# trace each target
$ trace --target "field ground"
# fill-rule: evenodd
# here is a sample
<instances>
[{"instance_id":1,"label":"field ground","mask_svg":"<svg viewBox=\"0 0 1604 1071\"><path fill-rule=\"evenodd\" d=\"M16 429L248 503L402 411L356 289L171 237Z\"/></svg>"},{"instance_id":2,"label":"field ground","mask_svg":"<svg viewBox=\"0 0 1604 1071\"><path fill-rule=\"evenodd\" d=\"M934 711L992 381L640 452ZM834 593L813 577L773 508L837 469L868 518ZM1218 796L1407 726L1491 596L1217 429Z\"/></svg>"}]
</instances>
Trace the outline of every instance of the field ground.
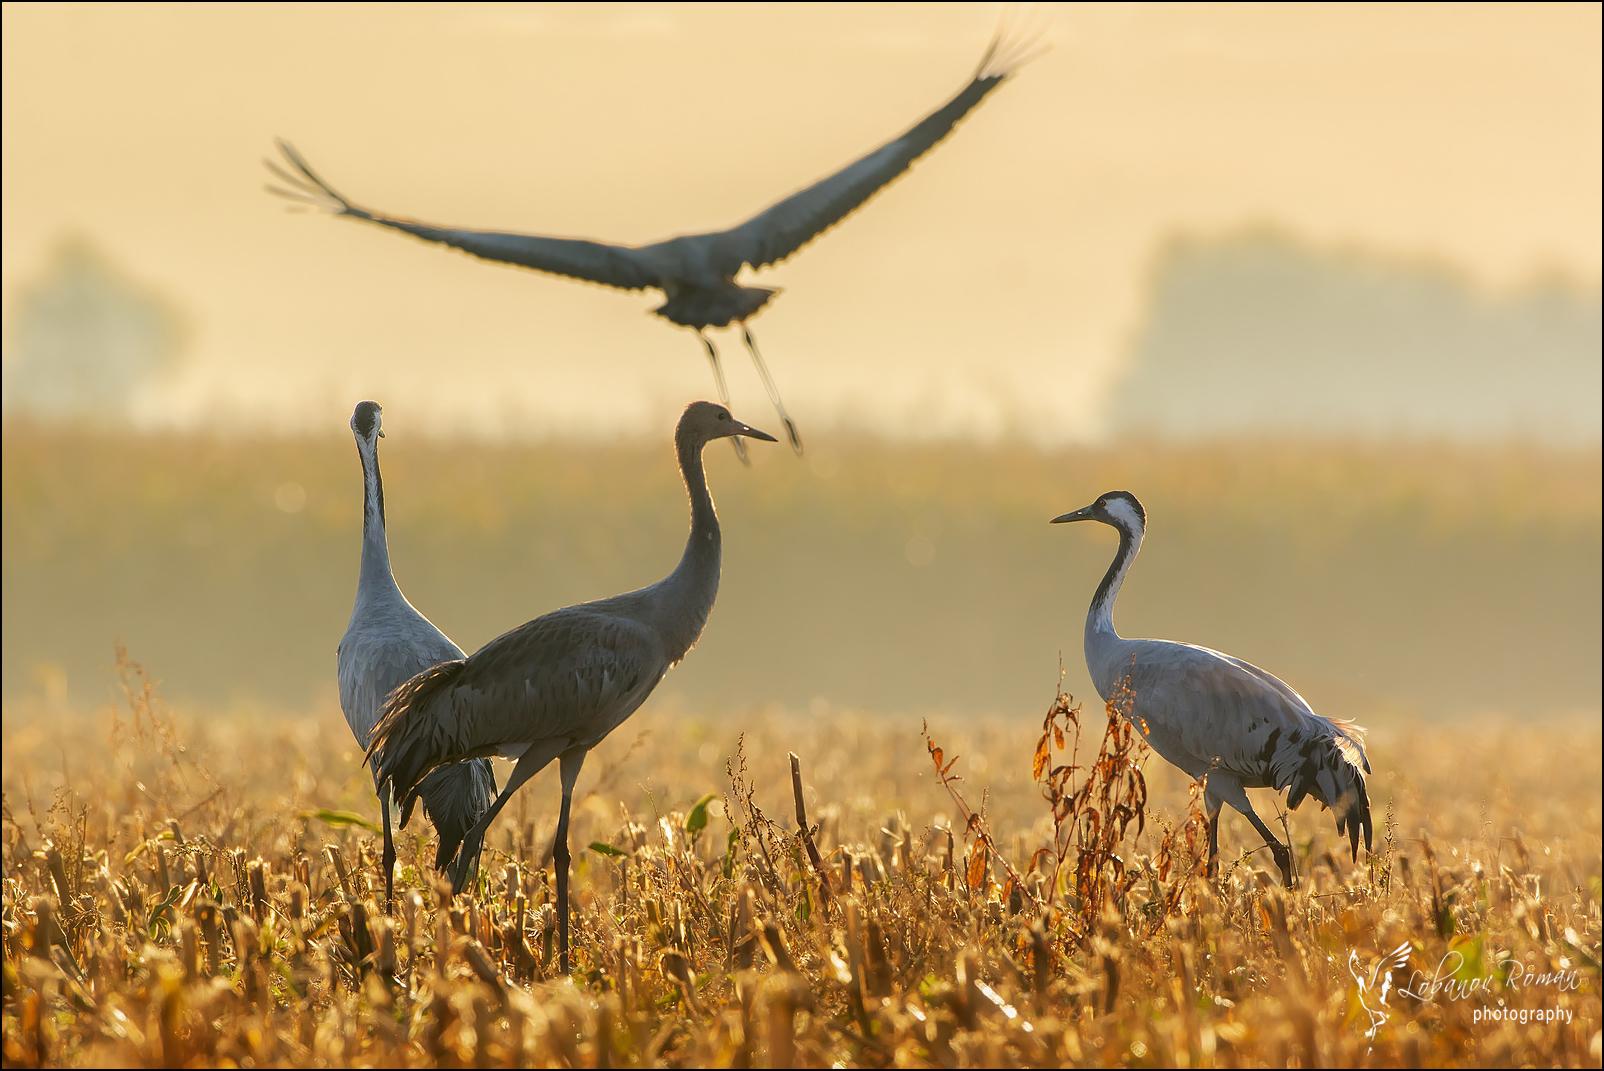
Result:
<instances>
[{"instance_id":1,"label":"field ground","mask_svg":"<svg viewBox=\"0 0 1604 1071\"><path fill-rule=\"evenodd\" d=\"M717 716L652 703L592 754L575 799L575 970L555 979L549 848L558 797L554 772L526 785L489 836L478 893L446 908L421 867L430 850L420 814L401 840L401 899L393 918L375 901L376 804L354 743L332 706L294 717L208 717L198 709L168 711L125 664L126 698L95 715L31 700L7 705L4 730L4 1052L6 1065L471 1066L1092 1066L1598 1066L1600 1059L1600 728L1597 718L1514 718L1390 727L1371 735L1375 852L1350 865L1330 818L1310 802L1289 819L1302 885L1284 895L1239 817L1222 818L1223 877L1215 887L1194 876L1188 784L1153 755L1142 760L1150 799L1145 829L1119 829L1118 804L1134 786L1120 761L1093 764L1107 722L1101 705L1085 706L1078 766L1059 787L1102 776L1058 825L1032 776L1041 720L933 719L928 730L962 797L985 814L970 824L939 779L919 720L817 706ZM1391 980L1425 999L1393 993L1375 1038L1350 955L1367 978L1381 955L1407 941L1411 962ZM819 869L797 831L787 751L798 754ZM1543 1016L1543 1021L1487 1021L1488 1011ZM1046 775L1070 759L1050 744Z\"/></svg>"}]
</instances>

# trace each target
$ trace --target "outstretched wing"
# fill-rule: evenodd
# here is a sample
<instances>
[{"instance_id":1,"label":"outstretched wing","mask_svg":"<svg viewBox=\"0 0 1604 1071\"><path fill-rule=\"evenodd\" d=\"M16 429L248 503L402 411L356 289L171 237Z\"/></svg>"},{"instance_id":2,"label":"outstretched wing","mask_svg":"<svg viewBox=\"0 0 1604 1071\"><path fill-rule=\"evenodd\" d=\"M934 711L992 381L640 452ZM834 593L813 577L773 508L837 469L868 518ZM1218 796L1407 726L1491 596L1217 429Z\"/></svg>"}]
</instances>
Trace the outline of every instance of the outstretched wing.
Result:
<instances>
[{"instance_id":1,"label":"outstretched wing","mask_svg":"<svg viewBox=\"0 0 1604 1071\"><path fill-rule=\"evenodd\" d=\"M526 746L560 740L564 747L595 744L640 705L665 673L668 662L654 633L635 622L573 607L543 616L497 638L467 659L443 663L415 676L387 699L369 751L382 781L388 781L403 804L402 824L409 818L413 791L432 767L463 758L499 754L515 757Z\"/></svg>"},{"instance_id":2,"label":"outstretched wing","mask_svg":"<svg viewBox=\"0 0 1604 1071\"><path fill-rule=\"evenodd\" d=\"M716 268L732 276L744 264L756 268L783 260L818 235L838 222L907 170L911 164L943 140L982 99L1037 54L1032 42L1006 42L1000 37L989 46L971 82L955 96L908 131L827 178L781 200L740 225L715 236Z\"/></svg>"},{"instance_id":3,"label":"outstretched wing","mask_svg":"<svg viewBox=\"0 0 1604 1071\"><path fill-rule=\"evenodd\" d=\"M355 205L324 182L289 143L280 139L277 144L289 167L264 159L264 165L285 185L265 187L278 196L401 231L427 241L438 242L486 259L628 290L662 285L636 248L587 240L511 233L446 228L377 213Z\"/></svg>"}]
</instances>

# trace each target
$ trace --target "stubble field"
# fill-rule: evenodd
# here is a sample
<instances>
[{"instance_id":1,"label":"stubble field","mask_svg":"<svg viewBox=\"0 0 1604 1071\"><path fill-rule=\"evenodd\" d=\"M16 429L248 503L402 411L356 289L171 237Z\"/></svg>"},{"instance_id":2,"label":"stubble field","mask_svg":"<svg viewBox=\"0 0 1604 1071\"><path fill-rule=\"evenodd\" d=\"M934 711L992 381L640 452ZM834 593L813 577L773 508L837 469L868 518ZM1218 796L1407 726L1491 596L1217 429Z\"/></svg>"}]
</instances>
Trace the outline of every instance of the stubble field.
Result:
<instances>
[{"instance_id":1,"label":"stubble field","mask_svg":"<svg viewBox=\"0 0 1604 1071\"><path fill-rule=\"evenodd\" d=\"M417 824L402 837L399 903L386 915L377 869L376 805L355 745L334 709L264 720L168 710L135 665L121 661L122 699L94 715L26 703L8 706L4 771L5 1064L194 1066L1263 1066L1594 1065L1600 1061L1600 740L1596 720L1507 719L1373 734L1375 851L1351 865L1329 819L1310 804L1289 817L1301 886L1283 894L1241 820L1223 817L1221 880L1202 880L1190 785L1111 726L1101 704L1056 707L1062 749L1039 720L921 722L839 710L751 710L734 719L660 708L643 712L593 753L575 797L575 963L571 978L557 978L550 851L557 792L553 773L528 784L490 834L476 891L450 904L423 869L430 847ZM1384 1007L1354 979L1405 942L1409 953ZM798 755L810 836L800 836L788 751ZM1371 1039L1368 1006L1388 1015Z\"/></svg>"}]
</instances>

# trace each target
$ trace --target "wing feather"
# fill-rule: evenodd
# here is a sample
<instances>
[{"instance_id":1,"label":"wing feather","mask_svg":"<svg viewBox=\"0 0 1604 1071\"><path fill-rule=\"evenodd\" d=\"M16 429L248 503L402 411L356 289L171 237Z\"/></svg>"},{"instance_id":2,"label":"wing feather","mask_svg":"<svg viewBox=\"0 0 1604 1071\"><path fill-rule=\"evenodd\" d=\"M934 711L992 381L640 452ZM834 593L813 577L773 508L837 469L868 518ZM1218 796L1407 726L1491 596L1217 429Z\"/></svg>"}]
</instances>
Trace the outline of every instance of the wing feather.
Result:
<instances>
[{"instance_id":1,"label":"wing feather","mask_svg":"<svg viewBox=\"0 0 1604 1071\"><path fill-rule=\"evenodd\" d=\"M784 198L743 223L717 236L715 267L731 276L744 264L755 268L779 262L837 223L910 168L913 163L947 137L957 123L1032 56L1014 47L1012 60L1003 57L995 40L972 80L952 98L901 135L829 176Z\"/></svg>"},{"instance_id":2,"label":"wing feather","mask_svg":"<svg viewBox=\"0 0 1604 1071\"><path fill-rule=\"evenodd\" d=\"M357 206L322 180L289 143L281 140L277 144L293 172L269 160L264 163L286 187L268 186L269 191L291 200L316 205L334 213L377 224L429 241L444 244L478 257L627 290L636 290L662 284L639 249L582 239L442 227L400 217L389 216Z\"/></svg>"},{"instance_id":3,"label":"wing feather","mask_svg":"<svg viewBox=\"0 0 1604 1071\"><path fill-rule=\"evenodd\" d=\"M1338 832L1347 834L1355 856L1360 837L1369 849L1372 829L1365 775L1371 771L1363 747L1363 730L1351 722L1317 716L1303 697L1279 678L1247 662L1204 647L1170 641L1130 641L1134 661L1131 673L1132 713L1149 725L1149 741L1163 757L1195 776L1209 769L1225 770L1247 787L1266 787L1288 791L1287 806L1293 810L1309 795L1334 811Z\"/></svg>"},{"instance_id":4,"label":"wing feather","mask_svg":"<svg viewBox=\"0 0 1604 1071\"><path fill-rule=\"evenodd\" d=\"M440 664L409 680L387 700L369 750L380 775L403 801L403 825L410 813L410 798L429 769L449 761L498 753L517 753L533 743L561 739L567 746L596 743L638 707L666 671L666 659L653 632L630 620L575 607L545 615L493 640L469 658Z\"/></svg>"}]
</instances>

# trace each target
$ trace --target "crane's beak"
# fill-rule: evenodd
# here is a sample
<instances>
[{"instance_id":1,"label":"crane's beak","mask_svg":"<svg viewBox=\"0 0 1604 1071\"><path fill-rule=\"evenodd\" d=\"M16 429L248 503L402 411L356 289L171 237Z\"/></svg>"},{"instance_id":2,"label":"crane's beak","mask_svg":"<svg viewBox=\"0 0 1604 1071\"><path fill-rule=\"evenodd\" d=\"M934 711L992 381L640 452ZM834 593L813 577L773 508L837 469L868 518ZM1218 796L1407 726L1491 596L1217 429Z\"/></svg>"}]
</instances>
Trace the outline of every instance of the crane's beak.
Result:
<instances>
[{"instance_id":1,"label":"crane's beak","mask_svg":"<svg viewBox=\"0 0 1604 1071\"><path fill-rule=\"evenodd\" d=\"M1053 524L1095 519L1091 514L1092 506L1087 506L1075 511L1061 515L1052 519L1049 523Z\"/></svg>"},{"instance_id":2,"label":"crane's beak","mask_svg":"<svg viewBox=\"0 0 1604 1071\"><path fill-rule=\"evenodd\" d=\"M765 441L774 442L778 441L775 437L762 431L758 430L732 418L731 420L732 428L723 436L738 436L749 437Z\"/></svg>"}]
</instances>

